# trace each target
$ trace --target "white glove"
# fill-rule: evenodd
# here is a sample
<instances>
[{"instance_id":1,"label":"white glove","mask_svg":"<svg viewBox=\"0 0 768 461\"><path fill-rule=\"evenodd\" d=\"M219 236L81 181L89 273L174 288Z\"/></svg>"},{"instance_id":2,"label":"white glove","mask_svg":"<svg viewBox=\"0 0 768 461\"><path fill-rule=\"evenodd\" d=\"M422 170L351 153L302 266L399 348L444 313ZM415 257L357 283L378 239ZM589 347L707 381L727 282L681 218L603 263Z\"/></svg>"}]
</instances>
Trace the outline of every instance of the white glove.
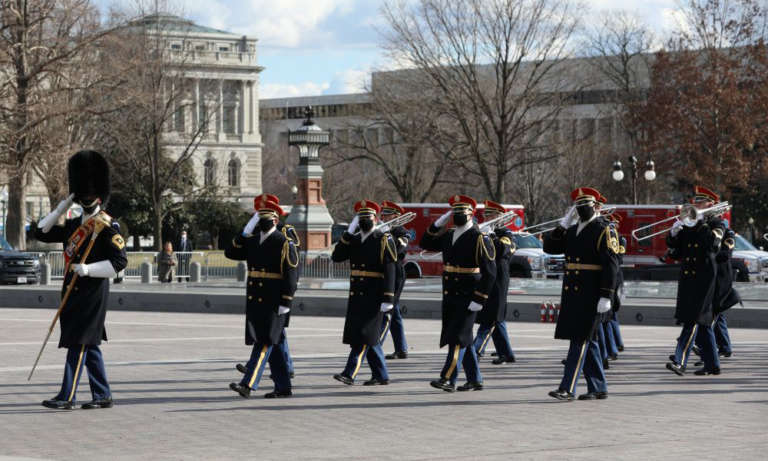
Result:
<instances>
[{"instance_id":1,"label":"white glove","mask_svg":"<svg viewBox=\"0 0 768 461\"><path fill-rule=\"evenodd\" d=\"M610 299L601 297L599 300L597 307L597 312L601 314L607 312L611 310L611 301Z\"/></svg>"},{"instance_id":2,"label":"white glove","mask_svg":"<svg viewBox=\"0 0 768 461\"><path fill-rule=\"evenodd\" d=\"M61 201L55 209L39 222L38 227L45 233L49 232L51 228L55 225L58 220L59 216L67 211L71 207L74 198L74 194L70 194L67 198Z\"/></svg>"},{"instance_id":3,"label":"white glove","mask_svg":"<svg viewBox=\"0 0 768 461\"><path fill-rule=\"evenodd\" d=\"M565 229L569 228L573 220L574 216L576 213L576 207L572 206L566 213L564 217L559 221L559 225L563 228Z\"/></svg>"},{"instance_id":4,"label":"white glove","mask_svg":"<svg viewBox=\"0 0 768 461\"><path fill-rule=\"evenodd\" d=\"M278 315L282 315L287 313L290 312L290 308L283 306L279 306L278 309Z\"/></svg>"},{"instance_id":5,"label":"white glove","mask_svg":"<svg viewBox=\"0 0 768 461\"><path fill-rule=\"evenodd\" d=\"M89 264L73 264L71 269L81 277L100 278L113 278L117 276L117 274L111 262L107 260L104 260Z\"/></svg>"},{"instance_id":6,"label":"white glove","mask_svg":"<svg viewBox=\"0 0 768 461\"><path fill-rule=\"evenodd\" d=\"M469 303L468 310L473 311L471 312L476 312L481 310L483 306L480 304L474 301L473 301Z\"/></svg>"},{"instance_id":7,"label":"white glove","mask_svg":"<svg viewBox=\"0 0 768 461\"><path fill-rule=\"evenodd\" d=\"M678 220L676 220L670 231L670 236L674 237L678 234L683 227L684 225L682 221Z\"/></svg>"},{"instance_id":8,"label":"white glove","mask_svg":"<svg viewBox=\"0 0 768 461\"><path fill-rule=\"evenodd\" d=\"M351 234L355 233L358 227L359 223L359 217L360 216L356 215L355 216L348 226L347 232Z\"/></svg>"},{"instance_id":9,"label":"white glove","mask_svg":"<svg viewBox=\"0 0 768 461\"><path fill-rule=\"evenodd\" d=\"M625 291L623 287L620 287L618 288L619 292L619 300L623 303L626 299L626 295Z\"/></svg>"},{"instance_id":10,"label":"white glove","mask_svg":"<svg viewBox=\"0 0 768 461\"><path fill-rule=\"evenodd\" d=\"M380 308L381 312L387 312L393 309L394 305L391 303L381 303Z\"/></svg>"},{"instance_id":11,"label":"white glove","mask_svg":"<svg viewBox=\"0 0 768 461\"><path fill-rule=\"evenodd\" d=\"M259 221L260 218L258 212L256 212L249 221L244 228L243 232L243 236L248 236L252 234Z\"/></svg>"},{"instance_id":12,"label":"white glove","mask_svg":"<svg viewBox=\"0 0 768 461\"><path fill-rule=\"evenodd\" d=\"M439 227L443 227L447 222L453 213L452 209L438 218L435 222L435 226Z\"/></svg>"}]
</instances>

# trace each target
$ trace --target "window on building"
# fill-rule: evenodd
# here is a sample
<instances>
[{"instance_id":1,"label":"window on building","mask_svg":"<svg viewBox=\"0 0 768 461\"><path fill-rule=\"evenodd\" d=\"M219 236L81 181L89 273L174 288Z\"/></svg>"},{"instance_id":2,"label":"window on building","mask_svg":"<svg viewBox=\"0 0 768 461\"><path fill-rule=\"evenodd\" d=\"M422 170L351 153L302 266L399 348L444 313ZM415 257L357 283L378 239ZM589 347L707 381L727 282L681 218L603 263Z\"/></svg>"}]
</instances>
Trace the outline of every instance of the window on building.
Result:
<instances>
[{"instance_id":1,"label":"window on building","mask_svg":"<svg viewBox=\"0 0 768 461\"><path fill-rule=\"evenodd\" d=\"M34 202L26 202L26 214L27 218L31 218L35 217L34 210Z\"/></svg>"},{"instance_id":2,"label":"window on building","mask_svg":"<svg viewBox=\"0 0 768 461\"><path fill-rule=\"evenodd\" d=\"M235 118L235 105L228 105L223 108L223 129L225 133L232 134L236 133Z\"/></svg>"},{"instance_id":3,"label":"window on building","mask_svg":"<svg viewBox=\"0 0 768 461\"><path fill-rule=\"evenodd\" d=\"M185 132L185 119L184 115L185 109L183 105L179 105L176 110L174 116L174 130L181 133Z\"/></svg>"},{"instance_id":4,"label":"window on building","mask_svg":"<svg viewBox=\"0 0 768 461\"><path fill-rule=\"evenodd\" d=\"M208 158L204 163L204 186L216 186L216 165L214 159Z\"/></svg>"},{"instance_id":5,"label":"window on building","mask_svg":"<svg viewBox=\"0 0 768 461\"><path fill-rule=\"evenodd\" d=\"M238 187L240 184L240 162L235 158L231 158L228 163L228 185L231 187Z\"/></svg>"},{"instance_id":6,"label":"window on building","mask_svg":"<svg viewBox=\"0 0 768 461\"><path fill-rule=\"evenodd\" d=\"M201 125L201 129L204 133L208 131L209 123L210 122L209 117L208 109L204 98L201 96L198 106L198 112L199 122Z\"/></svg>"},{"instance_id":7,"label":"window on building","mask_svg":"<svg viewBox=\"0 0 768 461\"><path fill-rule=\"evenodd\" d=\"M205 51L206 47L204 44L198 44L196 45L195 46L195 50L198 51Z\"/></svg>"},{"instance_id":8,"label":"window on building","mask_svg":"<svg viewBox=\"0 0 768 461\"><path fill-rule=\"evenodd\" d=\"M182 49L182 45L178 43L175 43L171 44L171 49L176 50L180 50Z\"/></svg>"},{"instance_id":9,"label":"window on building","mask_svg":"<svg viewBox=\"0 0 768 461\"><path fill-rule=\"evenodd\" d=\"M230 50L231 49L227 46L219 46L219 51L222 52L229 52Z\"/></svg>"}]
</instances>

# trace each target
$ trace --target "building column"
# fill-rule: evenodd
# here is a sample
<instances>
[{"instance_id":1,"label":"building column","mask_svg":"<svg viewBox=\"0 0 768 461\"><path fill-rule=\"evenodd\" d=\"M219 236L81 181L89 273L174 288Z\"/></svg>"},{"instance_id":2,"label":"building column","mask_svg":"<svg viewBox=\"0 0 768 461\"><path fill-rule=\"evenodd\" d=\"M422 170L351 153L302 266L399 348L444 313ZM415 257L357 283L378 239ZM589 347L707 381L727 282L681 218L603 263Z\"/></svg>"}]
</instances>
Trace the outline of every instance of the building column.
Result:
<instances>
[{"instance_id":1,"label":"building column","mask_svg":"<svg viewBox=\"0 0 768 461\"><path fill-rule=\"evenodd\" d=\"M195 131L199 130L200 124L200 107L201 103L200 98L200 81L199 77L194 79L195 101L194 114L192 118L195 126Z\"/></svg>"},{"instance_id":2,"label":"building column","mask_svg":"<svg viewBox=\"0 0 768 461\"><path fill-rule=\"evenodd\" d=\"M223 80L219 78L218 83L218 99L217 122L217 133L220 141L223 139L224 132L223 123L223 112L224 108L223 91Z\"/></svg>"},{"instance_id":3,"label":"building column","mask_svg":"<svg viewBox=\"0 0 768 461\"><path fill-rule=\"evenodd\" d=\"M247 132L249 123L249 101L246 93L248 89L244 80L240 81L240 106L241 114L242 126L238 126L238 131L241 136Z\"/></svg>"},{"instance_id":4,"label":"building column","mask_svg":"<svg viewBox=\"0 0 768 461\"><path fill-rule=\"evenodd\" d=\"M257 107L257 98L256 94L257 90L257 86L254 81L249 81L249 103L250 117L249 134L253 134L256 130L254 126L257 121L258 114Z\"/></svg>"}]
</instances>

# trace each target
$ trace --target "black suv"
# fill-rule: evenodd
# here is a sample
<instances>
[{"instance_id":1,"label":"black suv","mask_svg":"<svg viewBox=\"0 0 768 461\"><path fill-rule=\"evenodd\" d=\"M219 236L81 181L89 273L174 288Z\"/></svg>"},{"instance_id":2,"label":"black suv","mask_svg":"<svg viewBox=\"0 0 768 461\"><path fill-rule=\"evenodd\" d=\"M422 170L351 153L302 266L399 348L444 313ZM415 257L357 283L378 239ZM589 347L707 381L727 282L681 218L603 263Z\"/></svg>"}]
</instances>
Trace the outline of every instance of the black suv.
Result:
<instances>
[{"instance_id":1,"label":"black suv","mask_svg":"<svg viewBox=\"0 0 768 461\"><path fill-rule=\"evenodd\" d=\"M40 263L37 255L15 251L1 235L0 237L0 283L5 284L31 284L38 283L40 276Z\"/></svg>"}]
</instances>

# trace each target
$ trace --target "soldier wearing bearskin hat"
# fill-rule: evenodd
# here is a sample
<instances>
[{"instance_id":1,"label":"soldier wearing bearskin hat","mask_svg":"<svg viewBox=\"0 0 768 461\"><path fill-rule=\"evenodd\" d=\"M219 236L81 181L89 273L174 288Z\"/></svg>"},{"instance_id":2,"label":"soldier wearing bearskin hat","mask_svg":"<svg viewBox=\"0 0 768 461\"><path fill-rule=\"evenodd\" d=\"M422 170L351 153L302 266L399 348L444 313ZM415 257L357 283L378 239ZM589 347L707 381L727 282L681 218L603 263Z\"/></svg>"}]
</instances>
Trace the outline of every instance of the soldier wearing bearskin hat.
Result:
<instances>
[{"instance_id":1,"label":"soldier wearing bearskin hat","mask_svg":"<svg viewBox=\"0 0 768 461\"><path fill-rule=\"evenodd\" d=\"M237 368L244 374L239 383L230 383L230 388L245 398L249 397L252 390L256 390L267 363L269 363L275 387L272 392L265 394L264 398L280 398L292 396L292 391L289 370L283 353L273 353L274 347L284 340L284 328L297 286L299 257L297 249L293 242L277 229L276 222L285 213L278 204L268 199L262 199L255 203L256 212L246 225L241 235L236 236L225 252L226 257L235 260L246 260L248 265L245 342L253 347L250 358L246 365Z\"/></svg>"},{"instance_id":2,"label":"soldier wearing bearskin hat","mask_svg":"<svg viewBox=\"0 0 768 461\"><path fill-rule=\"evenodd\" d=\"M561 298L561 309L555 329L555 338L571 341L565 362L564 375L558 388L548 394L556 399L569 401L573 400L579 375L583 370L587 383L588 393L579 396L579 400L607 399L607 388L601 355L596 335L596 329L599 325L603 314L608 313L611 309L617 276L619 243L605 221L600 219L596 208L601 195L596 189L584 187L574 190L571 194L573 205L559 223L558 227L544 237L544 252L551 254L566 254L566 263Z\"/></svg>"},{"instance_id":3,"label":"soldier wearing bearskin hat","mask_svg":"<svg viewBox=\"0 0 768 461\"><path fill-rule=\"evenodd\" d=\"M443 280L442 323L440 347L449 346L446 361L438 379L431 382L430 386L449 392L455 392L459 363L463 368L468 382L458 387L459 391L483 390L483 379L479 369L477 356L473 343L473 325L477 314L486 303L492 290L496 274L494 245L487 235L482 234L472 219L476 206L476 200L463 195L456 195L449 199L451 210L440 217L430 226L421 238L420 245L424 250L442 252L443 262ZM449 229L444 228L452 216L454 227Z\"/></svg>"},{"instance_id":4,"label":"soldier wearing bearskin hat","mask_svg":"<svg viewBox=\"0 0 768 461\"><path fill-rule=\"evenodd\" d=\"M395 294L397 251L395 243L391 235L374 228L380 208L376 202L363 200L356 203L354 207L356 215L333 250L332 259L335 263L349 260L351 269L349 295L343 337L343 343L351 346L346 366L341 373L334 375L334 379L348 385L353 385L365 357L371 369L372 378L363 385L388 385L389 378L386 362L380 343L381 335L380 331L384 314L394 308Z\"/></svg>"},{"instance_id":5,"label":"soldier wearing bearskin hat","mask_svg":"<svg viewBox=\"0 0 768 461\"><path fill-rule=\"evenodd\" d=\"M94 151L79 151L69 159L68 170L70 195L57 206L53 211L34 226L34 235L37 240L50 243L63 243L66 266L62 294L66 301L62 307L60 319L61 334L58 347L68 349L61 390L53 399L43 401L43 406L56 409L73 409L76 399L76 392L83 368L87 368L92 397L92 401L81 406L85 409L109 408L113 406L112 396L99 346L102 340L107 340L105 324L110 278L114 278L127 264L124 239L111 225L112 218L101 208L107 203L110 192L109 166L101 154ZM64 220L63 224L57 223L74 202L83 208L82 216Z\"/></svg>"}]
</instances>

